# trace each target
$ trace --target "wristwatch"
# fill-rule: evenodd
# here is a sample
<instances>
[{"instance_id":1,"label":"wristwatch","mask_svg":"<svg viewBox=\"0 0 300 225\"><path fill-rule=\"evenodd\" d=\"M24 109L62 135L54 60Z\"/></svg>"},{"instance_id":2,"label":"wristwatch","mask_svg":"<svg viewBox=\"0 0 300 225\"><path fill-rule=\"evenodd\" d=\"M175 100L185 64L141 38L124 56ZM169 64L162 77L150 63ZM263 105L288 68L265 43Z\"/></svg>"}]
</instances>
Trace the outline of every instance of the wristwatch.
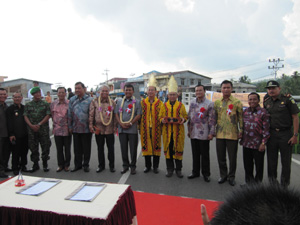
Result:
<instances>
[{"instance_id":1,"label":"wristwatch","mask_svg":"<svg viewBox=\"0 0 300 225\"><path fill-rule=\"evenodd\" d=\"M38 123L39 126L41 126L41 123Z\"/></svg>"},{"instance_id":2,"label":"wristwatch","mask_svg":"<svg viewBox=\"0 0 300 225\"><path fill-rule=\"evenodd\" d=\"M132 123L130 122L131 127L132 125Z\"/></svg>"},{"instance_id":3,"label":"wristwatch","mask_svg":"<svg viewBox=\"0 0 300 225\"><path fill-rule=\"evenodd\" d=\"M294 133L294 136L297 137L298 135L298 133Z\"/></svg>"}]
</instances>

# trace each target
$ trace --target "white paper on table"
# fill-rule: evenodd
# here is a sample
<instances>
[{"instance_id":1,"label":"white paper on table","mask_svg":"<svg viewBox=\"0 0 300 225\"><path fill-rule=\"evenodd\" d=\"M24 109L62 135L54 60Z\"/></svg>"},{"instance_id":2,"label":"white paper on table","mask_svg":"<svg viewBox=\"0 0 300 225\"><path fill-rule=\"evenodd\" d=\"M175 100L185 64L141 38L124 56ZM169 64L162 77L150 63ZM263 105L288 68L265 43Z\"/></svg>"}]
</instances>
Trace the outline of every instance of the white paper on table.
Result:
<instances>
[{"instance_id":1,"label":"white paper on table","mask_svg":"<svg viewBox=\"0 0 300 225\"><path fill-rule=\"evenodd\" d=\"M47 191L56 185L61 181L57 180L50 180L42 179L37 182L36 182L28 187L24 188L18 192L15 193L19 194L30 195L34 196L38 196Z\"/></svg>"},{"instance_id":2,"label":"white paper on table","mask_svg":"<svg viewBox=\"0 0 300 225\"><path fill-rule=\"evenodd\" d=\"M65 198L66 200L81 201L86 201L90 202L94 200L106 186L105 184L83 183L85 184L82 185L72 193L72 194Z\"/></svg>"}]
</instances>

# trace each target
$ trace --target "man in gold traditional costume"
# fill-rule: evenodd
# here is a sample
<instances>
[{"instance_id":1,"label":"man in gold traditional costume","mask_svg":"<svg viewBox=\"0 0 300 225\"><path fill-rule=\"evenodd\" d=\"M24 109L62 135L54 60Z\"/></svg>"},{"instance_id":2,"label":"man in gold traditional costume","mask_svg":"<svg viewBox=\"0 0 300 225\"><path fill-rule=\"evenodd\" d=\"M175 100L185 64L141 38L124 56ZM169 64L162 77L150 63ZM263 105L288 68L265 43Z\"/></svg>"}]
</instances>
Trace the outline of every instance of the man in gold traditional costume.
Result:
<instances>
[{"instance_id":1,"label":"man in gold traditional costume","mask_svg":"<svg viewBox=\"0 0 300 225\"><path fill-rule=\"evenodd\" d=\"M159 111L163 104L156 96L156 92L157 82L153 74L149 80L147 93L148 97L142 100L141 103L142 111L140 127L140 136L141 140L142 154L145 158L145 166L144 173L148 173L151 169L152 164L151 160L151 156L153 156L153 172L157 174L158 173L158 169L161 152L161 123L159 119Z\"/></svg>"},{"instance_id":2,"label":"man in gold traditional costume","mask_svg":"<svg viewBox=\"0 0 300 225\"><path fill-rule=\"evenodd\" d=\"M178 86L175 79L172 75L168 84L168 101L161 107L159 117L162 124L163 122L162 129L164 152L166 159L167 171L166 176L171 177L175 169L178 177L182 178L183 176L181 172L182 166L182 159L183 155L185 134L184 127L183 123L187 121L188 116L185 107L181 102L177 101L178 93ZM174 159L175 160L176 170L174 164Z\"/></svg>"}]
</instances>

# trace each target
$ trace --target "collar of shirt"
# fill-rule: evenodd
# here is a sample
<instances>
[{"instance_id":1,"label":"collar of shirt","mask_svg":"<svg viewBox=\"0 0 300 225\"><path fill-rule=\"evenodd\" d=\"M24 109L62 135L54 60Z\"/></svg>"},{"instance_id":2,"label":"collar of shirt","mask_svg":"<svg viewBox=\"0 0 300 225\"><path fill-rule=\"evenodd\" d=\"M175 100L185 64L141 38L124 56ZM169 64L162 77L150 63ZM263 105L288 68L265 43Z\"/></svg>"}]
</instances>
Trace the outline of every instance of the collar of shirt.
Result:
<instances>
[{"instance_id":1,"label":"collar of shirt","mask_svg":"<svg viewBox=\"0 0 300 225\"><path fill-rule=\"evenodd\" d=\"M63 102L58 101L60 100L59 99L57 99L57 104L68 104L66 99L65 98Z\"/></svg>"},{"instance_id":2,"label":"collar of shirt","mask_svg":"<svg viewBox=\"0 0 300 225\"><path fill-rule=\"evenodd\" d=\"M199 102L198 98L196 98L196 103L203 103L206 99L204 96Z\"/></svg>"},{"instance_id":3,"label":"collar of shirt","mask_svg":"<svg viewBox=\"0 0 300 225\"><path fill-rule=\"evenodd\" d=\"M258 112L261 108L259 105L254 109L253 113L254 112ZM252 112L251 107L248 107L247 110L247 112Z\"/></svg>"},{"instance_id":4,"label":"collar of shirt","mask_svg":"<svg viewBox=\"0 0 300 225\"><path fill-rule=\"evenodd\" d=\"M14 103L13 105L18 108L20 108L22 107L22 104L20 104L20 107L18 106L19 105Z\"/></svg>"},{"instance_id":5,"label":"collar of shirt","mask_svg":"<svg viewBox=\"0 0 300 225\"><path fill-rule=\"evenodd\" d=\"M90 96L87 94L86 94L81 98L83 99L80 99L78 95L76 95L75 99L83 100L84 100Z\"/></svg>"},{"instance_id":6,"label":"collar of shirt","mask_svg":"<svg viewBox=\"0 0 300 225\"><path fill-rule=\"evenodd\" d=\"M132 101L132 97L128 99L125 97L125 101L129 102Z\"/></svg>"},{"instance_id":7,"label":"collar of shirt","mask_svg":"<svg viewBox=\"0 0 300 225\"><path fill-rule=\"evenodd\" d=\"M270 97L273 102L278 101L280 101L282 99L283 95L281 94L279 94L274 101L272 97Z\"/></svg>"},{"instance_id":8,"label":"collar of shirt","mask_svg":"<svg viewBox=\"0 0 300 225\"><path fill-rule=\"evenodd\" d=\"M101 98L101 103L109 103L108 98L103 99L105 98Z\"/></svg>"},{"instance_id":9,"label":"collar of shirt","mask_svg":"<svg viewBox=\"0 0 300 225\"><path fill-rule=\"evenodd\" d=\"M228 99L228 100L233 101L233 96L231 94L229 98ZM222 95L221 101L225 101L223 96Z\"/></svg>"}]
</instances>

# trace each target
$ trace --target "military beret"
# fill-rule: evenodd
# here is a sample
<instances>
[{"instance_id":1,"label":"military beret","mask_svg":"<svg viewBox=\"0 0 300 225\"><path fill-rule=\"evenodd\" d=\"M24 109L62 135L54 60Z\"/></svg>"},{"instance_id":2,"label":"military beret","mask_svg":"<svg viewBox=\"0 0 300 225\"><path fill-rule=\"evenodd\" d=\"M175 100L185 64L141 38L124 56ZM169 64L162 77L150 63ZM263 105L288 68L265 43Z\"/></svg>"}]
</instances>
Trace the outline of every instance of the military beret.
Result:
<instances>
[{"instance_id":1,"label":"military beret","mask_svg":"<svg viewBox=\"0 0 300 225\"><path fill-rule=\"evenodd\" d=\"M40 87L36 86L37 87L33 87L30 92L31 95L35 94L35 93L40 91Z\"/></svg>"}]
</instances>

